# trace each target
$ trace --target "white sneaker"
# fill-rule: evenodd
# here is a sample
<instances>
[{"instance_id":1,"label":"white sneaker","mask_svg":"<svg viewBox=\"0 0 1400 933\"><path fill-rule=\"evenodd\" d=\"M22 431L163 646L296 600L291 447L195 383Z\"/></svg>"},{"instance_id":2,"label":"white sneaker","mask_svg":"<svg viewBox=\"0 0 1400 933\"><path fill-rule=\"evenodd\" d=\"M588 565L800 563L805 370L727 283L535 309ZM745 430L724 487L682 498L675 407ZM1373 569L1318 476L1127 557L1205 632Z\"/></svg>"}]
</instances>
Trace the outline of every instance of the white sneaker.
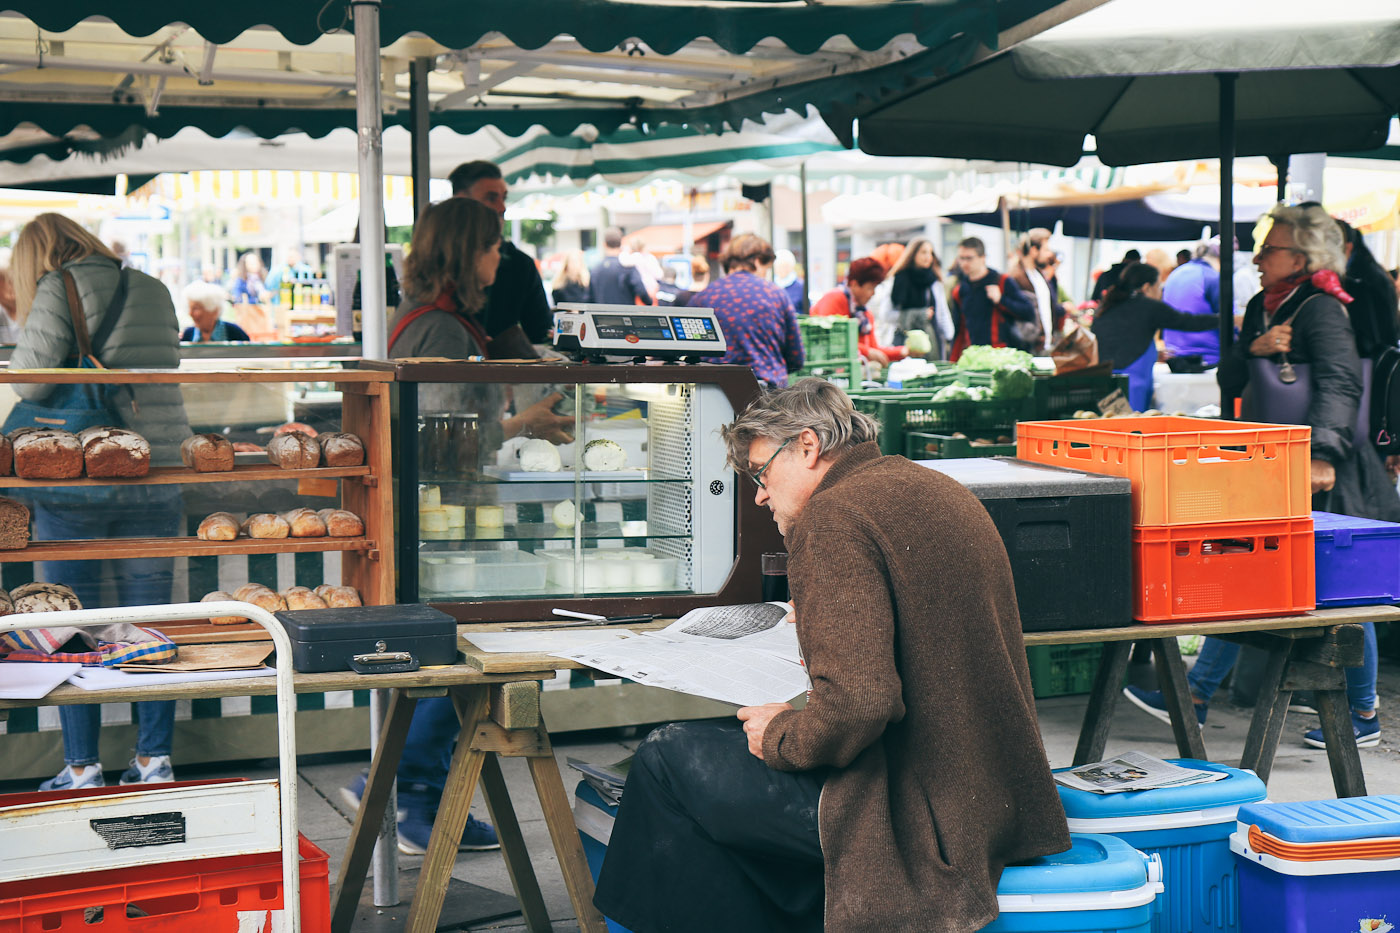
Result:
<instances>
[{"instance_id":1,"label":"white sneaker","mask_svg":"<svg viewBox=\"0 0 1400 933\"><path fill-rule=\"evenodd\" d=\"M141 765L138 758L133 757L127 770L123 772L118 783L122 785L170 783L174 781L172 764L169 755L151 756L147 765Z\"/></svg>"},{"instance_id":2,"label":"white sneaker","mask_svg":"<svg viewBox=\"0 0 1400 933\"><path fill-rule=\"evenodd\" d=\"M76 776L71 766L66 766L55 777L41 783L39 791L72 790L105 787L105 781L101 765L90 765L86 767L81 777Z\"/></svg>"}]
</instances>

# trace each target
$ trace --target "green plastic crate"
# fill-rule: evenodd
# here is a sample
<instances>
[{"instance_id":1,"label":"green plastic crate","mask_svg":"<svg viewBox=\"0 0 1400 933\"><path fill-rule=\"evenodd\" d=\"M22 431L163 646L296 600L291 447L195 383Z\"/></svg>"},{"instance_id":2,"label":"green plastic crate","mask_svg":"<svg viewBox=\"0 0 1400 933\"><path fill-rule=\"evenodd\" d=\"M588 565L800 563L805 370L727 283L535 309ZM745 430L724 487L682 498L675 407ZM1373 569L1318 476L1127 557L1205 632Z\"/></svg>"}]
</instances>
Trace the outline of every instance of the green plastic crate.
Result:
<instances>
[{"instance_id":1,"label":"green plastic crate","mask_svg":"<svg viewBox=\"0 0 1400 933\"><path fill-rule=\"evenodd\" d=\"M858 344L859 332L859 323L856 319L837 316L803 316L798 318L799 333L803 344L807 365L838 362L847 364L853 372L860 360Z\"/></svg>"},{"instance_id":2,"label":"green plastic crate","mask_svg":"<svg viewBox=\"0 0 1400 933\"><path fill-rule=\"evenodd\" d=\"M918 377L904 381L901 385L902 390L938 389L948 385L978 386L990 388L992 381L992 372L947 369L928 376Z\"/></svg>"},{"instance_id":3,"label":"green plastic crate","mask_svg":"<svg viewBox=\"0 0 1400 933\"><path fill-rule=\"evenodd\" d=\"M823 378L843 388L847 388L860 382L861 376L858 370L853 370L849 361L829 361L805 365L797 371L789 374L788 383L790 385L801 379L809 376Z\"/></svg>"},{"instance_id":4,"label":"green plastic crate","mask_svg":"<svg viewBox=\"0 0 1400 933\"><path fill-rule=\"evenodd\" d=\"M877 400L877 419L880 424L879 441L882 453L889 455L903 454L905 450L904 434L909 430L941 434L965 433L970 434L992 431L1014 435L1014 426L1019 421L1025 420L1026 400L952 400L937 402L927 398L889 398Z\"/></svg>"},{"instance_id":5,"label":"green plastic crate","mask_svg":"<svg viewBox=\"0 0 1400 933\"><path fill-rule=\"evenodd\" d=\"M1035 378L1032 396L1033 406L1029 418L1033 420L1055 420L1071 418L1076 411L1085 410L1097 412L1097 403L1116 389L1121 389L1126 396L1128 389L1128 376L1101 373L1071 373L1054 376L1039 376Z\"/></svg>"},{"instance_id":6,"label":"green plastic crate","mask_svg":"<svg viewBox=\"0 0 1400 933\"><path fill-rule=\"evenodd\" d=\"M973 445L972 438L912 431L905 433L905 457L912 460L951 459L1004 456L1014 457L1016 453L1016 444Z\"/></svg>"},{"instance_id":7,"label":"green plastic crate","mask_svg":"<svg viewBox=\"0 0 1400 933\"><path fill-rule=\"evenodd\" d=\"M1034 696L1040 698L1089 693L1092 689L1104 643L1080 644L1030 646L1026 650Z\"/></svg>"}]
</instances>

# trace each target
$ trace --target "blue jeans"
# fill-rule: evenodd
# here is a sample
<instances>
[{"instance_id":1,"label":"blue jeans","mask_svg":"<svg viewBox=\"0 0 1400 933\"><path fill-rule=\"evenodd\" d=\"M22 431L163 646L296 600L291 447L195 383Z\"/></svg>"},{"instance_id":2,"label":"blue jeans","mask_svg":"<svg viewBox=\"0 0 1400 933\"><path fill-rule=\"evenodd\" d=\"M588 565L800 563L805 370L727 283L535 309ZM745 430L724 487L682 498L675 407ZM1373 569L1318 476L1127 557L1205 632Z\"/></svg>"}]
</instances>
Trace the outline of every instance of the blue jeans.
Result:
<instances>
[{"instance_id":1,"label":"blue jeans","mask_svg":"<svg viewBox=\"0 0 1400 933\"><path fill-rule=\"evenodd\" d=\"M105 561L43 561L42 571L47 581L71 586L84 608L169 604L175 565L172 558L137 558ZM179 533L181 513L178 503L172 508L104 506L99 508L48 507L37 501L33 506L36 540L55 540L130 537L170 537ZM99 763L100 704L88 704L60 707L65 764L83 766ZM171 754L175 705L174 701L148 701L135 704L138 729L136 754L141 757ZM102 576L108 567L113 573L117 597L115 602L102 602Z\"/></svg>"},{"instance_id":2,"label":"blue jeans","mask_svg":"<svg viewBox=\"0 0 1400 933\"><path fill-rule=\"evenodd\" d=\"M1234 665L1238 657L1240 645L1222 639L1207 637L1204 641L1200 654L1187 679L1191 694L1208 703L1216 690ZM1373 710L1376 704L1376 686L1378 671L1378 649L1374 623L1362 623L1363 635L1363 665L1345 669L1348 701L1351 709L1361 712Z\"/></svg>"},{"instance_id":3,"label":"blue jeans","mask_svg":"<svg viewBox=\"0 0 1400 933\"><path fill-rule=\"evenodd\" d=\"M415 707L402 756L396 774L398 785L397 804L401 812L435 813L444 789L453 749L460 727L452 700L448 696L420 700Z\"/></svg>"}]
</instances>

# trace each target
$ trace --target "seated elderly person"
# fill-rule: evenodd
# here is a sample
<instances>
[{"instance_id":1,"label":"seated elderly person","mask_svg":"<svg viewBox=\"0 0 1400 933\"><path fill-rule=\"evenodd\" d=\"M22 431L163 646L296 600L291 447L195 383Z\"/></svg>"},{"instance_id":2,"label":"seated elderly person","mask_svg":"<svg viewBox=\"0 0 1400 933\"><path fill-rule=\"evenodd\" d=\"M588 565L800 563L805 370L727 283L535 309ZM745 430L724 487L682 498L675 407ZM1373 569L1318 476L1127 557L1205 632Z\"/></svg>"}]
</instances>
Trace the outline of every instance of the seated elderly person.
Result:
<instances>
[{"instance_id":1,"label":"seated elderly person","mask_svg":"<svg viewBox=\"0 0 1400 933\"><path fill-rule=\"evenodd\" d=\"M761 396L722 431L731 465L755 482L757 505L768 507L785 538L797 636L813 686L802 710L785 703L740 708L736 720L676 723L658 728L637 748L593 899L603 914L633 931L840 931L844 933L920 933L979 930L998 915L996 886L1006 864L1068 849L1071 840L1039 733L1008 556L995 527L975 495L952 478L897 456L882 456L875 441L877 425L831 383L813 377Z\"/></svg>"},{"instance_id":2,"label":"seated elderly person","mask_svg":"<svg viewBox=\"0 0 1400 933\"><path fill-rule=\"evenodd\" d=\"M247 341L251 339L247 332L234 323L222 320L221 315L227 301L227 294L221 286L211 282L199 281L191 284L185 288L183 295L194 325L183 330L180 340L186 342L208 342Z\"/></svg>"}]
</instances>

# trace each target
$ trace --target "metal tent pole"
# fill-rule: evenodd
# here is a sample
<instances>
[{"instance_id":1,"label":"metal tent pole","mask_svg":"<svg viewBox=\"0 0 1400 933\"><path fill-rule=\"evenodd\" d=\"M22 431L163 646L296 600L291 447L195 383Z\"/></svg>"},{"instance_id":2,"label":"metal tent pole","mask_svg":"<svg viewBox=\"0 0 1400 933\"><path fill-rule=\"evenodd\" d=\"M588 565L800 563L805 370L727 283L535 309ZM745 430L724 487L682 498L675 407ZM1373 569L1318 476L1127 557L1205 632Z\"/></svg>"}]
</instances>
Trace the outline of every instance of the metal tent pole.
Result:
<instances>
[{"instance_id":1,"label":"metal tent pole","mask_svg":"<svg viewBox=\"0 0 1400 933\"><path fill-rule=\"evenodd\" d=\"M1233 162L1235 154L1235 96L1238 74L1222 73L1216 75L1219 89L1220 187L1220 232L1219 329L1220 356L1222 360L1230 354L1234 336L1234 305L1233 284L1234 262L1233 183ZM1221 418L1234 421L1234 397L1221 387Z\"/></svg>"},{"instance_id":2,"label":"metal tent pole","mask_svg":"<svg viewBox=\"0 0 1400 933\"><path fill-rule=\"evenodd\" d=\"M357 103L358 159L360 198L360 245L363 357L384 360L387 356L387 330L385 297L383 171L382 144L382 103L379 48L379 26L380 0L351 0L355 41L355 68Z\"/></svg>"},{"instance_id":3,"label":"metal tent pole","mask_svg":"<svg viewBox=\"0 0 1400 933\"><path fill-rule=\"evenodd\" d=\"M801 225L800 238L803 291L801 306L797 309L799 313L806 313L811 284L809 264L809 240L808 195L806 164L805 160L799 167Z\"/></svg>"},{"instance_id":4,"label":"metal tent pole","mask_svg":"<svg viewBox=\"0 0 1400 933\"><path fill-rule=\"evenodd\" d=\"M414 219L416 223L430 203L430 186L431 172L429 163L430 143L430 111L428 91L428 77L433 60L426 57L414 58L410 65L411 155L411 172L414 206Z\"/></svg>"}]
</instances>

